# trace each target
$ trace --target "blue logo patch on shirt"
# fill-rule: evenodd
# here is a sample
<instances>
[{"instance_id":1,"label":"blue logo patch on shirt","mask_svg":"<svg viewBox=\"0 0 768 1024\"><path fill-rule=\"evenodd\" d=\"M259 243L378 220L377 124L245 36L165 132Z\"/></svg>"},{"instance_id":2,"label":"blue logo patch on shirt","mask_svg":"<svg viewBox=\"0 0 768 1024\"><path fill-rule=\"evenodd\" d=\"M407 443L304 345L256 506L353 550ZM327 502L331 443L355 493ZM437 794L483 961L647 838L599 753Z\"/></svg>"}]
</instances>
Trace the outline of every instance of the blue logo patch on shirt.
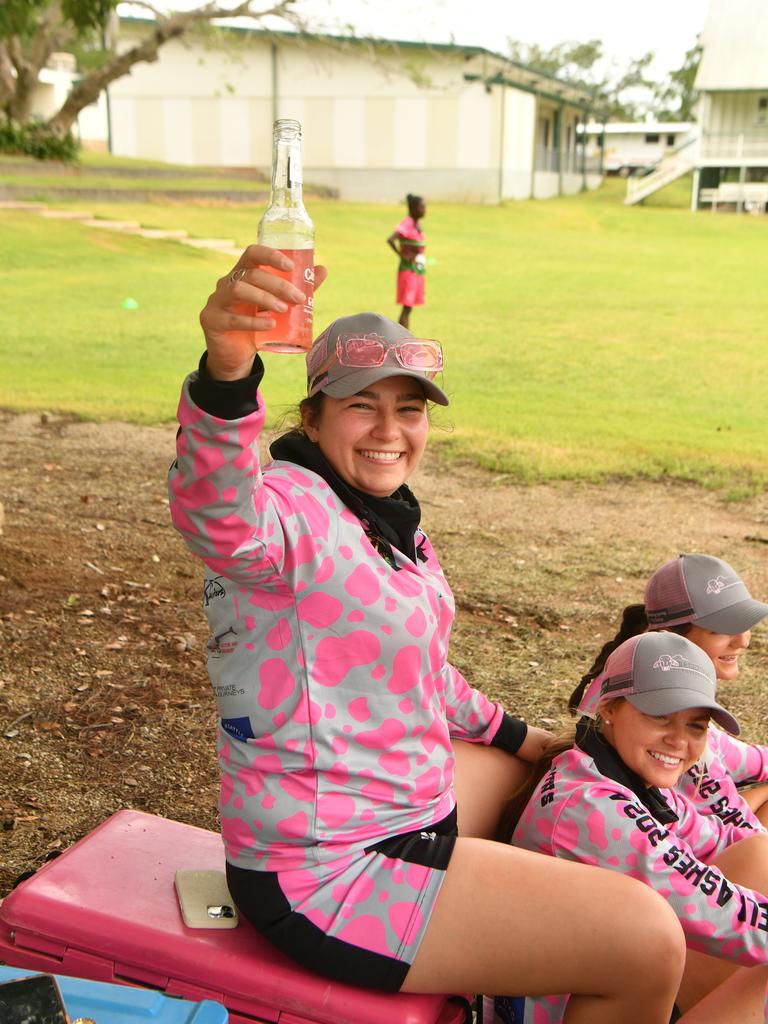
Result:
<instances>
[{"instance_id":1,"label":"blue logo patch on shirt","mask_svg":"<svg viewBox=\"0 0 768 1024\"><path fill-rule=\"evenodd\" d=\"M237 740L245 741L249 739L255 738L250 719L247 715L242 717L221 719L221 724L224 731Z\"/></svg>"}]
</instances>

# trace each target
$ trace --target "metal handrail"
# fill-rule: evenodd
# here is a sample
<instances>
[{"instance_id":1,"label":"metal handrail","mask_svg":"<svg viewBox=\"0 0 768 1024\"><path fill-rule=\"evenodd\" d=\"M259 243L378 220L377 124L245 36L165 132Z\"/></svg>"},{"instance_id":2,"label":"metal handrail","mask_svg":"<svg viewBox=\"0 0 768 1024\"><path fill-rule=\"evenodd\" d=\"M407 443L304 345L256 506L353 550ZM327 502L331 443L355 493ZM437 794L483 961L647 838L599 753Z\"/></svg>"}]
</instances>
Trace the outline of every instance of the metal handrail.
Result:
<instances>
[{"instance_id":1,"label":"metal handrail","mask_svg":"<svg viewBox=\"0 0 768 1024\"><path fill-rule=\"evenodd\" d=\"M634 177L638 178L646 177L652 173L663 163L670 158L677 155L690 146L698 142L700 136L698 131L691 133L690 138L667 151L659 160L640 171L642 172Z\"/></svg>"}]
</instances>

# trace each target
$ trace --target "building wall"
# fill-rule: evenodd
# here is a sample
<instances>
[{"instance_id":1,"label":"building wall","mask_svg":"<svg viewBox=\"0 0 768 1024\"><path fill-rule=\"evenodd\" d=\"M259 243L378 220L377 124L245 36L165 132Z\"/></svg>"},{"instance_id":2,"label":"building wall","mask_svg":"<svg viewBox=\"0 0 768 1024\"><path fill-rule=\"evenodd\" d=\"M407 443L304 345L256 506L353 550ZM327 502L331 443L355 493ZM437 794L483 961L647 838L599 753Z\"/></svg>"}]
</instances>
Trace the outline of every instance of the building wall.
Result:
<instances>
[{"instance_id":1,"label":"building wall","mask_svg":"<svg viewBox=\"0 0 768 1024\"><path fill-rule=\"evenodd\" d=\"M765 168L768 164L768 87L764 91L726 92L713 92L704 94L699 105L701 132L698 157L700 166L718 166L727 167L752 166Z\"/></svg>"},{"instance_id":2,"label":"building wall","mask_svg":"<svg viewBox=\"0 0 768 1024\"><path fill-rule=\"evenodd\" d=\"M522 199L531 197L532 187L532 172L534 160L534 129L536 118L537 102L535 96L524 91L506 87L496 87L503 90L503 128L504 150L503 168L500 173L500 199Z\"/></svg>"},{"instance_id":3,"label":"building wall","mask_svg":"<svg viewBox=\"0 0 768 1024\"><path fill-rule=\"evenodd\" d=\"M274 116L293 117L303 122L305 178L337 188L344 198L400 201L405 193L421 191L433 199L494 202L502 198L526 198L532 194L536 123L542 99L514 87L468 80L466 74L492 75L492 55L469 56L463 52L411 47L328 46L320 41L269 40L254 33L232 33L226 46L195 38L167 43L157 62L139 65L112 86L113 150L118 155L145 157L179 163L253 167L267 173L271 159L271 129ZM565 107L560 121L575 150L577 108ZM127 46L145 31L138 23L122 22L122 46Z\"/></svg>"},{"instance_id":4,"label":"building wall","mask_svg":"<svg viewBox=\"0 0 768 1024\"><path fill-rule=\"evenodd\" d=\"M537 170L534 175L532 197L538 199L547 199L552 198L560 194L560 176L558 172L543 170Z\"/></svg>"},{"instance_id":5,"label":"building wall","mask_svg":"<svg viewBox=\"0 0 768 1024\"><path fill-rule=\"evenodd\" d=\"M37 85L32 91L31 106L32 116L44 119L51 117L63 104L76 76L74 58L67 54L53 54L52 66L43 68L40 73ZM57 57L62 59L57 61Z\"/></svg>"},{"instance_id":6,"label":"building wall","mask_svg":"<svg viewBox=\"0 0 768 1024\"><path fill-rule=\"evenodd\" d=\"M661 125L653 125L639 131L613 132L605 132L604 168L608 172L617 171L624 167L647 167L657 162L691 136L692 125L681 125L672 122L669 126ZM588 134L587 155L593 161L599 160L600 154L600 133L590 130ZM658 142L647 141L647 136L658 136Z\"/></svg>"},{"instance_id":7,"label":"building wall","mask_svg":"<svg viewBox=\"0 0 768 1024\"><path fill-rule=\"evenodd\" d=\"M604 162L607 170L614 170L623 167L644 167L656 163L670 150L680 143L682 137L678 134L661 131L651 131L647 132L629 133L625 135L612 134L606 135ZM657 136L657 142L647 141L649 137ZM669 142L670 137L673 141Z\"/></svg>"},{"instance_id":8,"label":"building wall","mask_svg":"<svg viewBox=\"0 0 768 1024\"><path fill-rule=\"evenodd\" d=\"M569 172L565 172L562 177L562 186L563 194L568 195L578 194L586 186L588 189L590 186L588 180L583 173L573 171Z\"/></svg>"},{"instance_id":9,"label":"building wall","mask_svg":"<svg viewBox=\"0 0 768 1024\"><path fill-rule=\"evenodd\" d=\"M715 134L764 133L768 132L768 85L764 91L707 93L707 101L701 113L705 116L701 123L702 131L706 134ZM762 99L764 106L759 106Z\"/></svg>"}]
</instances>

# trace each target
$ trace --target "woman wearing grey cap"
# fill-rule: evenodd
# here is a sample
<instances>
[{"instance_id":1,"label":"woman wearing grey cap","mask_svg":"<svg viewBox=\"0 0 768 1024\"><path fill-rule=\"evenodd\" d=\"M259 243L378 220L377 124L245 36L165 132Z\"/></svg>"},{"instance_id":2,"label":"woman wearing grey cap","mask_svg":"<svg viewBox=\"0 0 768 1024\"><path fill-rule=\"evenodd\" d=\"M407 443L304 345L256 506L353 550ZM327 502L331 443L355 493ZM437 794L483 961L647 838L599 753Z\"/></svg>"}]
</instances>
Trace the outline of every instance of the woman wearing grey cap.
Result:
<instances>
[{"instance_id":1,"label":"woman wearing grey cap","mask_svg":"<svg viewBox=\"0 0 768 1024\"><path fill-rule=\"evenodd\" d=\"M752 629L768 614L768 605L752 598L746 586L734 569L722 559L702 554L682 554L662 565L652 576L645 589L644 603L626 606L618 634L606 644L571 696L569 703L571 710L590 715L594 710L598 689L596 682L608 656L623 640L647 630L669 630L685 636L711 658L719 683L732 682L739 674L739 658L749 647ZM768 823L768 762L768 747L744 742L729 736L712 725L709 730L707 747L700 764L682 776L679 787L697 806L701 813L714 814L732 823L748 823L757 828ZM740 785L752 788L739 790Z\"/></svg>"},{"instance_id":2,"label":"woman wearing grey cap","mask_svg":"<svg viewBox=\"0 0 768 1024\"><path fill-rule=\"evenodd\" d=\"M705 750L710 719L729 732L738 733L737 721L715 700L716 678L711 659L697 646L678 634L662 631L636 635L612 651L596 681L598 692L595 717L582 717L576 727L552 742L530 779L509 804L505 836L522 849L629 874L662 895L679 918L689 947L686 969L678 997L680 1020L697 1024L737 1024L764 1020L764 997L768 969L768 836L747 826L727 823L712 814L704 816L675 787L681 774L692 767ZM565 999L496 1000L497 1017L503 1022L553 1024L565 1019Z\"/></svg>"},{"instance_id":3,"label":"woman wearing grey cap","mask_svg":"<svg viewBox=\"0 0 768 1024\"><path fill-rule=\"evenodd\" d=\"M295 960L333 979L390 991L453 993L520 990L572 992L570 1024L666 1024L682 970L684 947L680 926L662 898L632 879L534 856L487 839L512 779L528 773L523 761L536 757L548 735L518 722L468 684L447 658L454 599L428 538L419 526L419 506L405 483L419 463L429 433L428 402L449 402L435 378L442 367L441 347L372 312L339 318L320 334L307 357L307 397L301 404L302 426L271 444L272 461L261 464L258 444L265 417L257 331L272 326L269 312L303 300L301 293L269 271L289 262L279 252L254 246L217 285L200 317L208 351L184 385L179 408L178 457L169 475L173 522L205 567L203 598L211 629L209 672L219 708L220 812L230 890L244 917ZM611 907L625 906L626 918L616 922ZM243 314L242 303L258 308L256 317Z\"/></svg>"}]
</instances>

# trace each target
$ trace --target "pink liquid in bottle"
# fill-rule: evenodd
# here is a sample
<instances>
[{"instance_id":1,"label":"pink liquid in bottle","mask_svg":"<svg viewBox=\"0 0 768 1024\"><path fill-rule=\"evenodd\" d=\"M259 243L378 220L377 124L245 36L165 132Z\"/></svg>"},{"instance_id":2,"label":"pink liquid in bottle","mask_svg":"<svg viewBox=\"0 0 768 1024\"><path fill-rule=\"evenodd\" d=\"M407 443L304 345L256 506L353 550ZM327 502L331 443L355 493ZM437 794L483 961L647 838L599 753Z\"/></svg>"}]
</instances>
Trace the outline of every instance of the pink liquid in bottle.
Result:
<instances>
[{"instance_id":1,"label":"pink liquid in bottle","mask_svg":"<svg viewBox=\"0 0 768 1024\"><path fill-rule=\"evenodd\" d=\"M270 272L289 281L306 295L304 304L291 305L286 313L271 313L277 324L271 331L258 332L255 341L258 349L286 353L307 351L311 348L313 336L314 249L281 249L280 251L294 262L294 269L289 272L280 271L270 268Z\"/></svg>"}]
</instances>

